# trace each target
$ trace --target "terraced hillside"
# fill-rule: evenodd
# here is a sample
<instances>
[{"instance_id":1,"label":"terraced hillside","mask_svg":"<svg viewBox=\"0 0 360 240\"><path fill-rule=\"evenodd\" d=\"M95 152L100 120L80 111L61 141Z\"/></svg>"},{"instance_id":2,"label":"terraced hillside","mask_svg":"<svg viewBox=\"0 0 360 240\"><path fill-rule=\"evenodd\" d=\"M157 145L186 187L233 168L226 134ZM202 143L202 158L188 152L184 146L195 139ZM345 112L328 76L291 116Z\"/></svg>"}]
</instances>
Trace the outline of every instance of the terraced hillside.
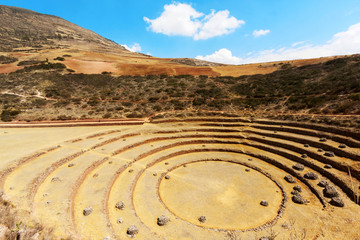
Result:
<instances>
[{"instance_id":1,"label":"terraced hillside","mask_svg":"<svg viewBox=\"0 0 360 240\"><path fill-rule=\"evenodd\" d=\"M255 120L240 118L205 118L164 119L147 122L140 120L99 123L84 123L80 126L66 124L36 125L30 124L16 125L6 124L0 129L1 159L1 187L4 192L4 197L19 209L32 212L35 218L46 227L52 228L56 238L103 239L125 239L132 237L139 239L258 239L262 237L273 239L359 239L360 235L357 227L360 223L359 207L360 187L360 135L348 129L336 128L324 125L314 125L283 121Z\"/></svg>"}]
</instances>

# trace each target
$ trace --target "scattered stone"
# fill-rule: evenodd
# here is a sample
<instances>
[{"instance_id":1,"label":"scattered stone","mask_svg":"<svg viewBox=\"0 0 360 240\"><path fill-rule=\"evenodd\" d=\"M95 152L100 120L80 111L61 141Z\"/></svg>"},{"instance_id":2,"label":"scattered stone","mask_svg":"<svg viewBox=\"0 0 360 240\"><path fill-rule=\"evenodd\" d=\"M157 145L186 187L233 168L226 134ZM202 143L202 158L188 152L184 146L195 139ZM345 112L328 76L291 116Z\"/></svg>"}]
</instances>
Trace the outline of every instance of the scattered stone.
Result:
<instances>
[{"instance_id":1,"label":"scattered stone","mask_svg":"<svg viewBox=\"0 0 360 240\"><path fill-rule=\"evenodd\" d=\"M328 151L324 153L325 156L330 157L335 157L335 154L333 152L329 151Z\"/></svg>"},{"instance_id":2,"label":"scattered stone","mask_svg":"<svg viewBox=\"0 0 360 240\"><path fill-rule=\"evenodd\" d=\"M73 167L74 165L75 164L72 163L68 164L68 167Z\"/></svg>"},{"instance_id":3,"label":"scattered stone","mask_svg":"<svg viewBox=\"0 0 360 240\"><path fill-rule=\"evenodd\" d=\"M128 228L126 233L131 237L134 237L137 233L138 235L139 230L138 229L135 225L133 225Z\"/></svg>"},{"instance_id":4,"label":"scattered stone","mask_svg":"<svg viewBox=\"0 0 360 240\"><path fill-rule=\"evenodd\" d=\"M117 223L119 224L123 223L123 218L121 217L117 219Z\"/></svg>"},{"instance_id":5,"label":"scattered stone","mask_svg":"<svg viewBox=\"0 0 360 240\"><path fill-rule=\"evenodd\" d=\"M326 142L327 140L327 138L320 138L319 141L322 142Z\"/></svg>"},{"instance_id":6,"label":"scattered stone","mask_svg":"<svg viewBox=\"0 0 360 240\"><path fill-rule=\"evenodd\" d=\"M308 203L308 200L304 199L300 194L296 194L292 196L292 201L295 203L300 204L304 204Z\"/></svg>"},{"instance_id":7,"label":"scattered stone","mask_svg":"<svg viewBox=\"0 0 360 240\"><path fill-rule=\"evenodd\" d=\"M204 223L206 221L206 217L205 216L201 216L198 218L199 222Z\"/></svg>"},{"instance_id":8,"label":"scattered stone","mask_svg":"<svg viewBox=\"0 0 360 240\"><path fill-rule=\"evenodd\" d=\"M325 187L329 184L328 181L324 180L321 180L318 184L318 186L323 187Z\"/></svg>"},{"instance_id":9,"label":"scattered stone","mask_svg":"<svg viewBox=\"0 0 360 240\"><path fill-rule=\"evenodd\" d=\"M51 182L60 182L61 181L59 177L56 177L52 178Z\"/></svg>"},{"instance_id":10,"label":"scattered stone","mask_svg":"<svg viewBox=\"0 0 360 240\"><path fill-rule=\"evenodd\" d=\"M318 175L316 173L312 172L309 172L305 174L304 177L311 180L315 180L318 179Z\"/></svg>"},{"instance_id":11,"label":"scattered stone","mask_svg":"<svg viewBox=\"0 0 360 240\"><path fill-rule=\"evenodd\" d=\"M43 196L44 197L48 196L48 193L44 193Z\"/></svg>"},{"instance_id":12,"label":"scattered stone","mask_svg":"<svg viewBox=\"0 0 360 240\"><path fill-rule=\"evenodd\" d=\"M292 166L295 170L301 171L304 170L304 165L299 163L296 163L296 164Z\"/></svg>"},{"instance_id":13,"label":"scattered stone","mask_svg":"<svg viewBox=\"0 0 360 240\"><path fill-rule=\"evenodd\" d=\"M120 210L124 210L125 206L124 202L122 201L120 201L116 203L115 208Z\"/></svg>"},{"instance_id":14,"label":"scattered stone","mask_svg":"<svg viewBox=\"0 0 360 240\"><path fill-rule=\"evenodd\" d=\"M267 201L263 200L260 202L261 207L262 206L268 206L269 204Z\"/></svg>"},{"instance_id":15,"label":"scattered stone","mask_svg":"<svg viewBox=\"0 0 360 240\"><path fill-rule=\"evenodd\" d=\"M326 169L331 169L332 167L332 165L328 164L327 164L323 167Z\"/></svg>"},{"instance_id":16,"label":"scattered stone","mask_svg":"<svg viewBox=\"0 0 360 240\"><path fill-rule=\"evenodd\" d=\"M336 197L340 196L339 195L339 194L335 188L335 187L330 185L326 185L323 191L325 197L331 198Z\"/></svg>"},{"instance_id":17,"label":"scattered stone","mask_svg":"<svg viewBox=\"0 0 360 240\"><path fill-rule=\"evenodd\" d=\"M340 143L339 148L345 148L348 147L344 144L341 144Z\"/></svg>"},{"instance_id":18,"label":"scattered stone","mask_svg":"<svg viewBox=\"0 0 360 240\"><path fill-rule=\"evenodd\" d=\"M157 218L157 225L162 226L166 225L169 221L169 218L167 216L163 215Z\"/></svg>"},{"instance_id":19,"label":"scattered stone","mask_svg":"<svg viewBox=\"0 0 360 240\"><path fill-rule=\"evenodd\" d=\"M344 207L345 204L344 203L339 197L333 197L330 202L331 205L339 207Z\"/></svg>"},{"instance_id":20,"label":"scattered stone","mask_svg":"<svg viewBox=\"0 0 360 240\"><path fill-rule=\"evenodd\" d=\"M110 237L108 236L102 239L103 240L110 240Z\"/></svg>"},{"instance_id":21,"label":"scattered stone","mask_svg":"<svg viewBox=\"0 0 360 240\"><path fill-rule=\"evenodd\" d=\"M185 165L184 163L183 167L187 167L186 163Z\"/></svg>"},{"instance_id":22,"label":"scattered stone","mask_svg":"<svg viewBox=\"0 0 360 240\"><path fill-rule=\"evenodd\" d=\"M321 152L325 151L324 150L320 148L316 151Z\"/></svg>"},{"instance_id":23,"label":"scattered stone","mask_svg":"<svg viewBox=\"0 0 360 240\"><path fill-rule=\"evenodd\" d=\"M169 174L168 176L167 174L165 177L166 180L169 180L170 178Z\"/></svg>"},{"instance_id":24,"label":"scattered stone","mask_svg":"<svg viewBox=\"0 0 360 240\"><path fill-rule=\"evenodd\" d=\"M303 158L307 158L308 157L307 154L302 154L301 157Z\"/></svg>"},{"instance_id":25,"label":"scattered stone","mask_svg":"<svg viewBox=\"0 0 360 240\"><path fill-rule=\"evenodd\" d=\"M286 175L284 178L287 182L292 183L296 183L296 179L292 176L290 175Z\"/></svg>"},{"instance_id":26,"label":"scattered stone","mask_svg":"<svg viewBox=\"0 0 360 240\"><path fill-rule=\"evenodd\" d=\"M94 178L99 176L96 172L93 176Z\"/></svg>"},{"instance_id":27,"label":"scattered stone","mask_svg":"<svg viewBox=\"0 0 360 240\"><path fill-rule=\"evenodd\" d=\"M300 195L300 192L296 190L294 190L290 193L293 195Z\"/></svg>"},{"instance_id":28,"label":"scattered stone","mask_svg":"<svg viewBox=\"0 0 360 240\"><path fill-rule=\"evenodd\" d=\"M110 161L109 160L108 164L112 164L114 162Z\"/></svg>"},{"instance_id":29,"label":"scattered stone","mask_svg":"<svg viewBox=\"0 0 360 240\"><path fill-rule=\"evenodd\" d=\"M251 158L249 158L248 161L253 161L253 159Z\"/></svg>"},{"instance_id":30,"label":"scattered stone","mask_svg":"<svg viewBox=\"0 0 360 240\"><path fill-rule=\"evenodd\" d=\"M51 201L47 201L46 204L49 205L51 204Z\"/></svg>"},{"instance_id":31,"label":"scattered stone","mask_svg":"<svg viewBox=\"0 0 360 240\"><path fill-rule=\"evenodd\" d=\"M157 176L157 173L153 173L153 176Z\"/></svg>"},{"instance_id":32,"label":"scattered stone","mask_svg":"<svg viewBox=\"0 0 360 240\"><path fill-rule=\"evenodd\" d=\"M165 165L169 165L169 163L167 162L165 162Z\"/></svg>"},{"instance_id":33,"label":"scattered stone","mask_svg":"<svg viewBox=\"0 0 360 240\"><path fill-rule=\"evenodd\" d=\"M13 187L9 187L9 190L13 190L15 188Z\"/></svg>"},{"instance_id":34,"label":"scattered stone","mask_svg":"<svg viewBox=\"0 0 360 240\"><path fill-rule=\"evenodd\" d=\"M260 240L271 240L271 238L266 236L264 236L259 239Z\"/></svg>"},{"instance_id":35,"label":"scattered stone","mask_svg":"<svg viewBox=\"0 0 360 240\"><path fill-rule=\"evenodd\" d=\"M86 216L90 215L93 211L93 208L91 207L86 207L83 211L83 215Z\"/></svg>"},{"instance_id":36,"label":"scattered stone","mask_svg":"<svg viewBox=\"0 0 360 240\"><path fill-rule=\"evenodd\" d=\"M304 144L304 148L305 146L306 148L311 146L308 144Z\"/></svg>"},{"instance_id":37,"label":"scattered stone","mask_svg":"<svg viewBox=\"0 0 360 240\"><path fill-rule=\"evenodd\" d=\"M250 169L248 168L245 169L246 172L250 172Z\"/></svg>"},{"instance_id":38,"label":"scattered stone","mask_svg":"<svg viewBox=\"0 0 360 240\"><path fill-rule=\"evenodd\" d=\"M131 173L135 170L131 169L127 172Z\"/></svg>"},{"instance_id":39,"label":"scattered stone","mask_svg":"<svg viewBox=\"0 0 360 240\"><path fill-rule=\"evenodd\" d=\"M302 192L302 190L301 186L297 185L292 188L296 191L301 192Z\"/></svg>"}]
</instances>

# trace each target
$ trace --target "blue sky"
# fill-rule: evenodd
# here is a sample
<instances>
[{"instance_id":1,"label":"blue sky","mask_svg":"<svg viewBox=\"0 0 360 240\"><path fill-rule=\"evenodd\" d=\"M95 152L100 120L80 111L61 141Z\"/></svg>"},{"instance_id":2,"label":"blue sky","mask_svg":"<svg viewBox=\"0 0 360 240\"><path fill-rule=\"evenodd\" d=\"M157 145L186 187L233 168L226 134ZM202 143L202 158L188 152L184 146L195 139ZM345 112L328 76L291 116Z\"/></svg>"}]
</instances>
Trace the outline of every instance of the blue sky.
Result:
<instances>
[{"instance_id":1,"label":"blue sky","mask_svg":"<svg viewBox=\"0 0 360 240\"><path fill-rule=\"evenodd\" d=\"M300 1L282 0L271 1L267 0L195 0L191 1L139 0L104 0L100 1L86 0L61 0L55 1L31 0L0 0L0 4L21 7L44 13L56 15L83 27L91 30L122 45L126 44L129 48L158 57L188 57L220 62L238 64L253 62L296 59L356 53L360 53L360 0L354 0L304 0Z\"/></svg>"}]
</instances>

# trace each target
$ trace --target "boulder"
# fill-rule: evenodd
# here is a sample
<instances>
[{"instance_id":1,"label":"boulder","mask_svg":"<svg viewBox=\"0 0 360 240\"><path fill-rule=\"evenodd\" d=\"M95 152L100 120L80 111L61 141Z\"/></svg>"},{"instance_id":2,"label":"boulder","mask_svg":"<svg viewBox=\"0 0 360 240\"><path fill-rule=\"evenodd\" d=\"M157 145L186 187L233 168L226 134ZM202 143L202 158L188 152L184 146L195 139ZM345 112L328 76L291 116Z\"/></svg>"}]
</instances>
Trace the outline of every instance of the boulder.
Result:
<instances>
[{"instance_id":1,"label":"boulder","mask_svg":"<svg viewBox=\"0 0 360 240\"><path fill-rule=\"evenodd\" d=\"M86 207L83 211L83 215L86 216L90 215L93 211L93 208L91 207Z\"/></svg>"},{"instance_id":2,"label":"boulder","mask_svg":"<svg viewBox=\"0 0 360 240\"><path fill-rule=\"evenodd\" d=\"M131 237L134 237L137 233L138 235L139 230L138 229L135 225L133 225L128 228L126 233Z\"/></svg>"},{"instance_id":3,"label":"boulder","mask_svg":"<svg viewBox=\"0 0 360 240\"><path fill-rule=\"evenodd\" d=\"M167 216L163 215L157 218L157 225L162 226L166 225L169 221L169 218Z\"/></svg>"},{"instance_id":4,"label":"boulder","mask_svg":"<svg viewBox=\"0 0 360 240\"><path fill-rule=\"evenodd\" d=\"M286 175L284 178L287 182L292 183L296 183L296 179L291 175Z\"/></svg>"},{"instance_id":5,"label":"boulder","mask_svg":"<svg viewBox=\"0 0 360 240\"><path fill-rule=\"evenodd\" d=\"M314 180L318 179L318 175L316 173L312 172L309 172L307 173L303 176L307 179Z\"/></svg>"}]
</instances>

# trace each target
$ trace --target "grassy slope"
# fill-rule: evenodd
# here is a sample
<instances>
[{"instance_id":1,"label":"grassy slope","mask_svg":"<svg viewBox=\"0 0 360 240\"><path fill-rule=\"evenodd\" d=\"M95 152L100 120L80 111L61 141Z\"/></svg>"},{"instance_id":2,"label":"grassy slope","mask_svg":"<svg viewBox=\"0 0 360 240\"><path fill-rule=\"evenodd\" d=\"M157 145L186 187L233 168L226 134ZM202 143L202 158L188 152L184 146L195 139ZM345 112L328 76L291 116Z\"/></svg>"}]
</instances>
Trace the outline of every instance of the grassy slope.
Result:
<instances>
[{"instance_id":1,"label":"grassy slope","mask_svg":"<svg viewBox=\"0 0 360 240\"><path fill-rule=\"evenodd\" d=\"M61 68L56 69L59 64L40 63L43 65L28 66L26 70L0 75L1 93L0 97L1 117L3 121L15 119L20 120L39 120L99 118L146 117L165 111L180 110L238 111L251 111L292 114L297 113L324 114L360 114L360 56L354 55L349 57L336 58L327 62L297 67L287 64L282 65L282 69L268 74L260 75L251 75L236 77L217 77L182 75L176 76L159 75L137 76L112 76L108 74L72 74Z\"/></svg>"}]
</instances>

